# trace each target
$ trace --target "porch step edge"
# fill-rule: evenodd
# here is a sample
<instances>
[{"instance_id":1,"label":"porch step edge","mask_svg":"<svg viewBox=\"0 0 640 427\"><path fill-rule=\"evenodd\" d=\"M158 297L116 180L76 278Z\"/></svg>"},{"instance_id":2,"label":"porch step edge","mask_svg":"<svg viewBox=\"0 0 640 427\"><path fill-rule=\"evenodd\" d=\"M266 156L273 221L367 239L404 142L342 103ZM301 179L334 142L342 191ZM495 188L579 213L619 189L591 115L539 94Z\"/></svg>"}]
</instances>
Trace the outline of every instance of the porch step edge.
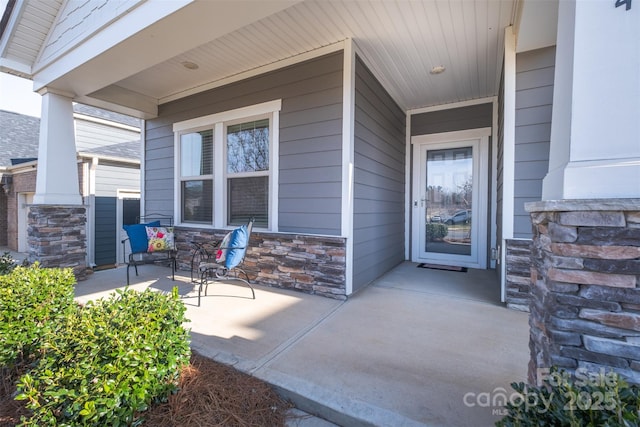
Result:
<instances>
[{"instance_id":1,"label":"porch step edge","mask_svg":"<svg viewBox=\"0 0 640 427\"><path fill-rule=\"evenodd\" d=\"M299 378L268 368L263 368L253 373L255 377L270 384L282 397L291 401L298 409L340 426L359 427L424 427L427 425L396 413L356 399L341 395L335 392Z\"/></svg>"}]
</instances>

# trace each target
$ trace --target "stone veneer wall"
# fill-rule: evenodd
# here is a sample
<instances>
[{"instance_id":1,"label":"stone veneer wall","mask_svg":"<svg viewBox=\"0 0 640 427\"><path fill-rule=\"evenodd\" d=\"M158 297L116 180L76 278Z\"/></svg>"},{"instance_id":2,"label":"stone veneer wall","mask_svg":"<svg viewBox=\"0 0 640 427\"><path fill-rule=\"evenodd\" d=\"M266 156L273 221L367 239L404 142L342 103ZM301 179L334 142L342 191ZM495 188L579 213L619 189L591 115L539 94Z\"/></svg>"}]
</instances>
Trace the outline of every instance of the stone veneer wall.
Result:
<instances>
[{"instance_id":1,"label":"stone veneer wall","mask_svg":"<svg viewBox=\"0 0 640 427\"><path fill-rule=\"evenodd\" d=\"M346 239L339 237L260 232L252 231L250 243L243 267L252 281L259 284L282 288L293 289L337 299L346 299ZM175 237L178 254L178 269L191 270L192 242L205 243L222 240L228 230L197 229L176 227Z\"/></svg>"},{"instance_id":2,"label":"stone veneer wall","mask_svg":"<svg viewBox=\"0 0 640 427\"><path fill-rule=\"evenodd\" d=\"M72 268L77 280L85 280L88 272L86 261L86 206L79 206L30 205L28 219L28 241L29 255L28 260L32 262L39 261L42 267L49 267Z\"/></svg>"},{"instance_id":3,"label":"stone veneer wall","mask_svg":"<svg viewBox=\"0 0 640 427\"><path fill-rule=\"evenodd\" d=\"M580 368L598 374L603 367L607 373L611 369L632 382L640 384L640 199L613 199L609 200L571 200L528 203L526 207L530 213L534 229L532 252L532 295L530 321L530 340L531 360L529 366L529 383L539 383L538 368L547 368L554 365L570 371Z\"/></svg>"},{"instance_id":4,"label":"stone veneer wall","mask_svg":"<svg viewBox=\"0 0 640 427\"><path fill-rule=\"evenodd\" d=\"M508 308L523 311L529 311L530 296L531 288L531 247L532 241L528 239L509 239L505 241L506 253L506 304Z\"/></svg>"}]
</instances>

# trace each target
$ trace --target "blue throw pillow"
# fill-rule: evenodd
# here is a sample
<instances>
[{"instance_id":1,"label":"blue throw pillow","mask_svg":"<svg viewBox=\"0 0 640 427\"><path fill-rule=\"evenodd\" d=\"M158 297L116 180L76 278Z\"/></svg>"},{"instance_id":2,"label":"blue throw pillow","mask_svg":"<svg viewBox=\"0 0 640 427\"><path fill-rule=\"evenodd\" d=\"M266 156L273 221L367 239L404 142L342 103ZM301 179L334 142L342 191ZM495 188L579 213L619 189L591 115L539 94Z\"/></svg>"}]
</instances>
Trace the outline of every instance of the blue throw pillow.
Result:
<instances>
[{"instance_id":1,"label":"blue throw pillow","mask_svg":"<svg viewBox=\"0 0 640 427\"><path fill-rule=\"evenodd\" d=\"M128 236L131 248L132 253L137 253L146 252L148 247L148 239L146 229L147 226L152 227L160 227L160 220L148 223L128 225L124 225L123 227L126 232Z\"/></svg>"},{"instance_id":2,"label":"blue throw pillow","mask_svg":"<svg viewBox=\"0 0 640 427\"><path fill-rule=\"evenodd\" d=\"M248 244L249 236L248 230L246 224L233 231L228 247L229 247L226 255L225 266L227 269L231 269L239 265L243 258Z\"/></svg>"}]
</instances>

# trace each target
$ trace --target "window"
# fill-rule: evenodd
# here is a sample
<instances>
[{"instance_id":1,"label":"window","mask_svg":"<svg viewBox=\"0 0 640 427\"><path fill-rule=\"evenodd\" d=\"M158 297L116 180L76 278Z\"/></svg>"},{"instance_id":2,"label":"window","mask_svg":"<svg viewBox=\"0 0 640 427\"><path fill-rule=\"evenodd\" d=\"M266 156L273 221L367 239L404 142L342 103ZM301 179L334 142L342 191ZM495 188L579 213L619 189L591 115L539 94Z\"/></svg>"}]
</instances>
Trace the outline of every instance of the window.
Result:
<instances>
[{"instance_id":1,"label":"window","mask_svg":"<svg viewBox=\"0 0 640 427\"><path fill-rule=\"evenodd\" d=\"M279 100L173 124L176 135L176 202L176 215L183 224L213 225L217 227L236 226L247 222L250 217L255 218L255 226L270 229L275 222L273 217L277 209L276 181L277 177L277 157L278 115L281 104Z\"/></svg>"},{"instance_id":2,"label":"window","mask_svg":"<svg viewBox=\"0 0 640 427\"><path fill-rule=\"evenodd\" d=\"M228 225L239 225L247 222L249 218L254 217L256 225L267 226L268 222L269 155L269 119L264 119L226 126L227 213Z\"/></svg>"},{"instance_id":3,"label":"window","mask_svg":"<svg viewBox=\"0 0 640 427\"><path fill-rule=\"evenodd\" d=\"M188 133L180 135L180 173L181 183L180 187L181 199L181 217L183 222L202 223L212 223L213 193L213 130L206 130L198 132Z\"/></svg>"}]
</instances>

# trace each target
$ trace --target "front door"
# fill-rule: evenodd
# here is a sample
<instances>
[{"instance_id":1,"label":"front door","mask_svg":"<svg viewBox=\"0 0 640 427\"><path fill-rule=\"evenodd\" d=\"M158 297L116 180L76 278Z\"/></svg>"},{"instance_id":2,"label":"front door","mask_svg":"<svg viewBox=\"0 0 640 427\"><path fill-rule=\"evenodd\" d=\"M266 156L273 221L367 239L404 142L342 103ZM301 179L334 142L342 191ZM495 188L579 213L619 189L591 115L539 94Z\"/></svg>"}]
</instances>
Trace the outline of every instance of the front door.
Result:
<instances>
[{"instance_id":1,"label":"front door","mask_svg":"<svg viewBox=\"0 0 640 427\"><path fill-rule=\"evenodd\" d=\"M412 260L416 262L480 268L486 268L487 224L487 142L487 137L479 136L475 137L469 132L457 132L448 134L428 135L413 137L414 174L413 183L414 193L413 204L413 253Z\"/></svg>"}]
</instances>

